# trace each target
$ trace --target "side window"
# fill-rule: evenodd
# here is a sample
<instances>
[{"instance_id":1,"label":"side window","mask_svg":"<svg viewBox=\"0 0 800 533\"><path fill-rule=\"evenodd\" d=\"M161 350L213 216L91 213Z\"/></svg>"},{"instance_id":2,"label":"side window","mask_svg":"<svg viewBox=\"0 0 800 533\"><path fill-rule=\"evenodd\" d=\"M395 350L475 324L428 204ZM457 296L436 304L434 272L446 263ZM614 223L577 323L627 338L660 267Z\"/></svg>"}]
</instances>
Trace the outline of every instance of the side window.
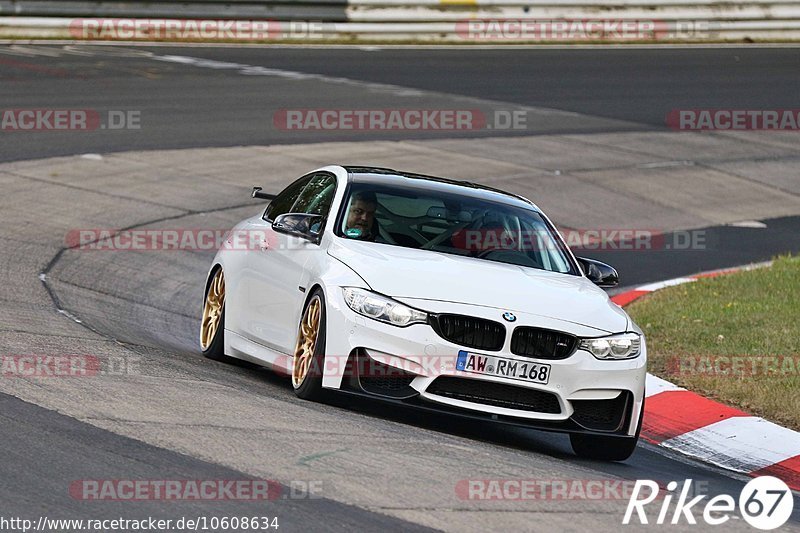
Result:
<instances>
[{"instance_id":1,"label":"side window","mask_svg":"<svg viewBox=\"0 0 800 533\"><path fill-rule=\"evenodd\" d=\"M299 213L319 214L327 217L332 203L336 186L336 179L333 175L325 173L319 173L314 176L299 196L292 207L292 212Z\"/></svg>"},{"instance_id":2,"label":"side window","mask_svg":"<svg viewBox=\"0 0 800 533\"><path fill-rule=\"evenodd\" d=\"M297 180L287 187L272 200L265 212L262 218L265 220L272 221L279 215L291 212L292 207L303 190L315 175L311 174L303 177Z\"/></svg>"}]
</instances>

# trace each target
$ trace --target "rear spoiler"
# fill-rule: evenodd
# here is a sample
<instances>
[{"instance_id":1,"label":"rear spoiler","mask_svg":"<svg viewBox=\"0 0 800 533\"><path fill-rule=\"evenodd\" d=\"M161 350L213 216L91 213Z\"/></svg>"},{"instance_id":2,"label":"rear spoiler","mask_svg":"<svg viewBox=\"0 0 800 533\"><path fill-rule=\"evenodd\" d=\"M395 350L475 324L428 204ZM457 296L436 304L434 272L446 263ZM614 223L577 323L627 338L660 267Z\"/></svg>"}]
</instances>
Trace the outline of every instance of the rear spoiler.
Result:
<instances>
[{"instance_id":1,"label":"rear spoiler","mask_svg":"<svg viewBox=\"0 0 800 533\"><path fill-rule=\"evenodd\" d=\"M251 197L256 198L270 200L274 199L278 195L274 194L266 193L262 192L262 187L253 187Z\"/></svg>"}]
</instances>

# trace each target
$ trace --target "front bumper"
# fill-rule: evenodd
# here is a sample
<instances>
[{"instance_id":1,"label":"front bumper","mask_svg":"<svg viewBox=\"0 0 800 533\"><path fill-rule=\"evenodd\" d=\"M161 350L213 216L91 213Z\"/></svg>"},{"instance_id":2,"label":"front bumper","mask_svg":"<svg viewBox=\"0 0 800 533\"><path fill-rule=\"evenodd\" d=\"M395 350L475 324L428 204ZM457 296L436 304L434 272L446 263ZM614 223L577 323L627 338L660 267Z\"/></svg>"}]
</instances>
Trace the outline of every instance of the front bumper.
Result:
<instances>
[{"instance_id":1,"label":"front bumper","mask_svg":"<svg viewBox=\"0 0 800 533\"><path fill-rule=\"evenodd\" d=\"M599 336L596 329L546 317L514 311L518 318L514 324L506 324L507 333L504 346L498 351L484 351L456 345L439 336L430 325L417 324L401 328L356 315L345 303L340 288L334 288L328 295L326 355L323 377L323 387L382 397L386 400L543 429L631 436L635 434L643 402L646 371L646 345L642 342L642 353L634 359L619 361L598 360L586 351L578 350L568 358L560 360L533 359L513 354L510 349L511 333L514 327L529 326L556 329L578 336ZM508 359L521 363L543 363L551 366L548 381L544 384L456 370L456 361L460 350ZM502 314L497 309L441 302L425 302L423 307L416 302L416 307L430 312L459 314L495 320ZM364 375L364 362L373 371L384 372L385 368L399 380L391 383L372 374Z\"/></svg>"}]
</instances>

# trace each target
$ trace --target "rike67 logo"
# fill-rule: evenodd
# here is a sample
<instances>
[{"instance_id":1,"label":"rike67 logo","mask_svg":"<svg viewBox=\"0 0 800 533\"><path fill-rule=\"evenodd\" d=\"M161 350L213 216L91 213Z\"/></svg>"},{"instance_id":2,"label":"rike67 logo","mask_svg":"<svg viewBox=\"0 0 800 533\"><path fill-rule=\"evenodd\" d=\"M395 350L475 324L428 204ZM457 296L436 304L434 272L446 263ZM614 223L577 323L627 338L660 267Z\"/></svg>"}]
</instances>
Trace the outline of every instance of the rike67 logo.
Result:
<instances>
[{"instance_id":1,"label":"rike67 logo","mask_svg":"<svg viewBox=\"0 0 800 533\"><path fill-rule=\"evenodd\" d=\"M725 494L716 496L701 504L708 495L702 494L689 499L692 493L692 479L686 479L678 492L679 483L675 481L669 482L666 487L666 494L660 494L660 486L653 480L637 480L627 506L622 523L627 526L635 515L641 525L650 523L644 507L657 500L661 503L655 523L661 525L666 523L679 524L684 520L688 524L698 524L695 513L701 513L702 519L706 524L714 526L722 525L732 519L739 520L739 515L752 527L762 530L772 530L784 525L791 515L794 507L793 494L787 485L780 479L769 476L762 476L753 479L746 484L739 495L737 516L737 502L732 496ZM675 507L671 508L673 499L677 495Z\"/></svg>"}]
</instances>

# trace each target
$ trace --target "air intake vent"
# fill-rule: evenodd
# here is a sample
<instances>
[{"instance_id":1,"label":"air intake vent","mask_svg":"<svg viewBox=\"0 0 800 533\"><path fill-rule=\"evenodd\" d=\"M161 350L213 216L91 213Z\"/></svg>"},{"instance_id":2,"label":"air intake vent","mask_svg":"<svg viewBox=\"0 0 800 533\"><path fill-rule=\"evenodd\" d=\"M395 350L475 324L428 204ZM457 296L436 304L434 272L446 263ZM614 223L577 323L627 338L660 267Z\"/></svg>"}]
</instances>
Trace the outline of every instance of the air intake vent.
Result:
<instances>
[{"instance_id":1,"label":"air intake vent","mask_svg":"<svg viewBox=\"0 0 800 533\"><path fill-rule=\"evenodd\" d=\"M561 412L560 404L556 396L547 392L517 386L472 379L449 377L439 377L427 388L426 392L431 394L464 401L504 408L552 414L557 414Z\"/></svg>"},{"instance_id":2,"label":"air intake vent","mask_svg":"<svg viewBox=\"0 0 800 533\"><path fill-rule=\"evenodd\" d=\"M621 429L626 415L631 397L631 392L625 392L620 394L617 398L604 400L571 400L574 412L571 418L577 423L585 428L600 431L617 431Z\"/></svg>"},{"instance_id":3,"label":"air intake vent","mask_svg":"<svg viewBox=\"0 0 800 533\"><path fill-rule=\"evenodd\" d=\"M407 398L418 394L410 385L417 375L372 359L364 353L362 348L356 356L358 381L362 389L366 392L394 398Z\"/></svg>"}]
</instances>

